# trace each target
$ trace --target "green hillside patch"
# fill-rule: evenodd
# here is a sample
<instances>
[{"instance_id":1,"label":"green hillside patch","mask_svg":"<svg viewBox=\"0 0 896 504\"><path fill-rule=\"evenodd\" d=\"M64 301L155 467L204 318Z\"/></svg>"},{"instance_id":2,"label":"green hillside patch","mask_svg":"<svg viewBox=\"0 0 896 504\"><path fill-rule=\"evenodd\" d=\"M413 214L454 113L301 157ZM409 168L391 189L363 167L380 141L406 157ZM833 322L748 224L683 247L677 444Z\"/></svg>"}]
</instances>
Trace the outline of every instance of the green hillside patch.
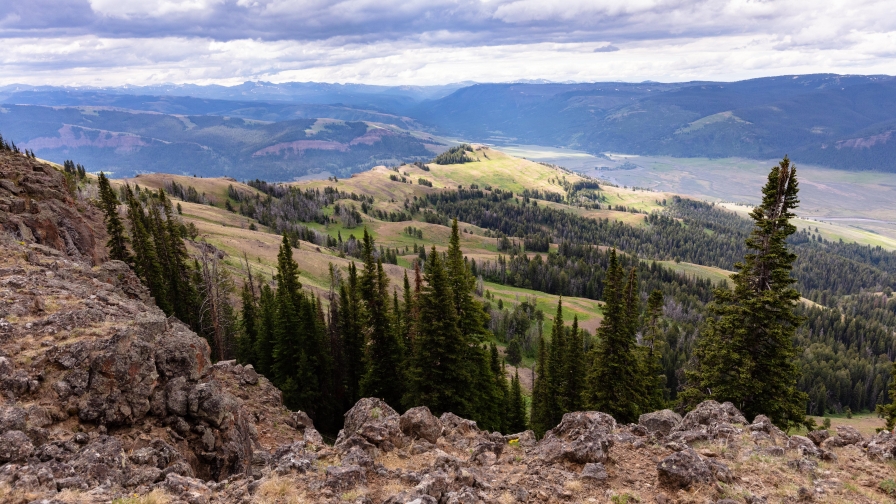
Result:
<instances>
[{"instance_id":1,"label":"green hillside patch","mask_svg":"<svg viewBox=\"0 0 896 504\"><path fill-rule=\"evenodd\" d=\"M689 124L687 127L681 128L675 131L675 135L689 133L703 128L711 124L728 121L732 121L736 123L752 124L734 115L733 111L726 111L704 117Z\"/></svg>"}]
</instances>

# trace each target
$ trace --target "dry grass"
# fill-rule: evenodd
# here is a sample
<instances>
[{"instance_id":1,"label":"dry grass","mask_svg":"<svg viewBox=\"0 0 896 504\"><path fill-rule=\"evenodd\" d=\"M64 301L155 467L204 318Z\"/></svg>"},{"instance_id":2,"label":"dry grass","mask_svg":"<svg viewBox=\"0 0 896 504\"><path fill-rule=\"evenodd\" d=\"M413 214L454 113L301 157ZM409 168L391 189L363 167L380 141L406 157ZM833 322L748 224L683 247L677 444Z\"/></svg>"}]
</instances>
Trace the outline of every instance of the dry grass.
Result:
<instances>
[{"instance_id":1,"label":"dry grass","mask_svg":"<svg viewBox=\"0 0 896 504\"><path fill-rule=\"evenodd\" d=\"M29 502L38 496L31 494L19 489L14 489L7 484L0 484L0 503L7 504L17 504Z\"/></svg>"},{"instance_id":2,"label":"dry grass","mask_svg":"<svg viewBox=\"0 0 896 504\"><path fill-rule=\"evenodd\" d=\"M258 504L302 504L308 502L303 494L298 491L298 486L297 482L282 476L273 476L260 485L255 495L254 502Z\"/></svg>"},{"instance_id":3,"label":"dry grass","mask_svg":"<svg viewBox=\"0 0 896 504\"><path fill-rule=\"evenodd\" d=\"M135 495L131 497L123 497L112 501L113 504L168 504L173 501L172 497L161 489L156 489L144 495ZM87 501L73 501L76 502L89 502Z\"/></svg>"}]
</instances>

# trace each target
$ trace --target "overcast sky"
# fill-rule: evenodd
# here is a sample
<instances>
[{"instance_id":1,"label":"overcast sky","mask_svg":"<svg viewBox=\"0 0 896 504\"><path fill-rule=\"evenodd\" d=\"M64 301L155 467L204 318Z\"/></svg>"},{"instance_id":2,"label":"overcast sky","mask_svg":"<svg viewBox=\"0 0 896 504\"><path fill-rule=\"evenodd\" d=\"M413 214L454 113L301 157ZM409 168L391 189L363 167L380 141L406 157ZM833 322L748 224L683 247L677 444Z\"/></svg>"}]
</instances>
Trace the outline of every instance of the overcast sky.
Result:
<instances>
[{"instance_id":1,"label":"overcast sky","mask_svg":"<svg viewBox=\"0 0 896 504\"><path fill-rule=\"evenodd\" d=\"M732 80L773 75L827 72L846 74L896 74L896 10L893 0L803 1L695 0L346 0L0 0L0 83L115 86L165 83L236 84L247 80L349 82L376 84L438 84L464 81L497 82L530 79L586 81L607 80L639 81Z\"/></svg>"}]
</instances>

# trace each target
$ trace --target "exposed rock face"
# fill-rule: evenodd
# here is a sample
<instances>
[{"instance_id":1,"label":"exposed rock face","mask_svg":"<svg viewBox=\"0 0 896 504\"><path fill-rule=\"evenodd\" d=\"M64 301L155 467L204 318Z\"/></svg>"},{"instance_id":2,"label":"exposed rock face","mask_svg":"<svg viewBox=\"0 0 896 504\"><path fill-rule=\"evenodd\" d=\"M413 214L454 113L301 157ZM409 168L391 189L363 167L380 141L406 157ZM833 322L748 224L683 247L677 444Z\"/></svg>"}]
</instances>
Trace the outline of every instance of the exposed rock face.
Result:
<instances>
[{"instance_id":1,"label":"exposed rock face","mask_svg":"<svg viewBox=\"0 0 896 504\"><path fill-rule=\"evenodd\" d=\"M105 248L106 235L98 209L74 199L67 190L63 173L46 164L7 152L0 152L0 228L17 238L63 252L67 256L86 260L93 265L97 265L108 257Z\"/></svg>"},{"instance_id":2,"label":"exposed rock face","mask_svg":"<svg viewBox=\"0 0 896 504\"><path fill-rule=\"evenodd\" d=\"M281 405L279 392L255 372L236 365L211 365L208 344L176 319L167 319L126 264L105 260L105 234L100 212L87 202L72 198L65 188L62 174L48 165L0 152L0 398L0 491L5 484L19 490L105 489L109 492L148 489L174 476L223 479L249 473L256 454L282 439L259 439L258 425L283 421L289 414Z\"/></svg>"}]
</instances>

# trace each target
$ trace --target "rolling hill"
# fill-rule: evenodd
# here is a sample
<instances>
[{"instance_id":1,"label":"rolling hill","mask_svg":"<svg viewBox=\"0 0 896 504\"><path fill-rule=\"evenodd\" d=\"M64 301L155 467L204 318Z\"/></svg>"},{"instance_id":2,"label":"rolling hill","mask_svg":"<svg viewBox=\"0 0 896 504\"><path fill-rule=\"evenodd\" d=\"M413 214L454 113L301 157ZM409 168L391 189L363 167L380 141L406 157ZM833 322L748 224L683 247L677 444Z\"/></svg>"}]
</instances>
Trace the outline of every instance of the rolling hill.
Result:
<instances>
[{"instance_id":1,"label":"rolling hill","mask_svg":"<svg viewBox=\"0 0 896 504\"><path fill-rule=\"evenodd\" d=\"M136 110L105 106L52 106L6 105L0 109L0 131L23 148L37 151L43 158L59 162L66 159L77 159L91 170L111 172L119 177L148 172L161 172L264 179L279 181L315 174L343 176L378 165L418 159L429 159L439 149L437 141L425 135L415 135L393 124L360 120L353 114L344 115L347 119L296 118L275 122L220 115L188 115ZM381 118L374 114L359 115L367 119ZM201 100L189 99L189 105L196 105ZM267 115L256 110L262 118Z\"/></svg>"}]
</instances>

